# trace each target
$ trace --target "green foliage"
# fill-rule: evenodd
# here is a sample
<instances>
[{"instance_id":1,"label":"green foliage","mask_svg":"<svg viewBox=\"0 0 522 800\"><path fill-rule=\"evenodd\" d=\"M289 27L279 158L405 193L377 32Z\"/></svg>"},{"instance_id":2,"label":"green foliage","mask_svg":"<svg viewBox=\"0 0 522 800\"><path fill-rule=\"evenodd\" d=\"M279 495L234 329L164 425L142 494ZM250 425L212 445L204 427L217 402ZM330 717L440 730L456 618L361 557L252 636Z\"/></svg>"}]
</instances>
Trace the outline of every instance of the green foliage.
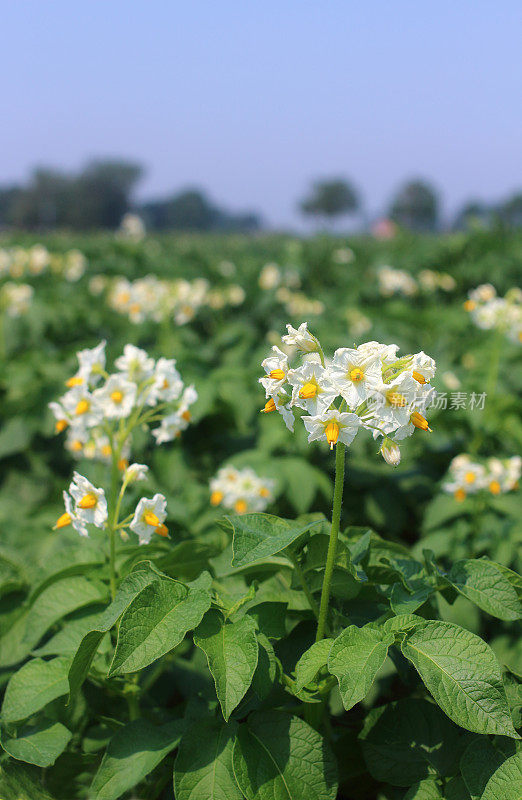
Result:
<instances>
[{"instance_id":1,"label":"green foliage","mask_svg":"<svg viewBox=\"0 0 522 800\"><path fill-rule=\"evenodd\" d=\"M9 320L2 345L0 461L0 679L3 699L0 717L0 797L10 800L269 800L516 800L520 797L522 700L520 493L472 495L461 503L439 489L451 458L472 445L488 456L522 452L516 344L504 342L497 391L485 413L451 409L430 414L433 433L416 435L403 448L403 462L395 469L378 459L374 444L354 443L347 460L341 528L334 558L325 639L315 639L330 536L333 459L326 447L309 446L301 431L291 437L276 414L258 414L264 400L256 382L267 342L288 321L298 324L276 291L259 289L258 272L269 261L299 274L304 294L325 304L326 313L308 320L327 345L361 339L349 326L348 306L362 310L373 328L362 337L400 344L404 353L422 349L438 358L440 374L452 372L466 391L482 391L492 351L488 332L471 329L461 307L468 289L494 275L503 293L519 274L522 239L485 231L467 235L417 238L400 234L392 241L314 239L157 237L140 244L106 236L57 237L48 243L59 252L78 246L89 260L88 274L74 285L51 273L28 277L37 295L30 316ZM170 540L157 537L140 547L132 540L115 542L116 590L111 593L106 530L82 540L69 528L52 532L73 466L43 409L72 374L75 350L94 345L104 335L112 356L129 340L157 356L176 357L181 372L200 392L193 419L179 443L148 450L137 431L135 460L151 465L146 482L129 488L131 503L159 491L168 499ZM214 288L226 289L230 269L247 294L244 306L203 309L188 326L148 321L134 325L89 293L88 282L95 274L206 278ZM271 512L231 516L210 506L208 481L224 463L252 469L277 482ZM457 281L455 292L384 299L377 290L377 268L387 262L418 276L422 269L446 269ZM73 465L102 487L108 486L106 465L82 459ZM333 254L350 244L354 264ZM436 377L437 391L448 388Z\"/></svg>"}]
</instances>

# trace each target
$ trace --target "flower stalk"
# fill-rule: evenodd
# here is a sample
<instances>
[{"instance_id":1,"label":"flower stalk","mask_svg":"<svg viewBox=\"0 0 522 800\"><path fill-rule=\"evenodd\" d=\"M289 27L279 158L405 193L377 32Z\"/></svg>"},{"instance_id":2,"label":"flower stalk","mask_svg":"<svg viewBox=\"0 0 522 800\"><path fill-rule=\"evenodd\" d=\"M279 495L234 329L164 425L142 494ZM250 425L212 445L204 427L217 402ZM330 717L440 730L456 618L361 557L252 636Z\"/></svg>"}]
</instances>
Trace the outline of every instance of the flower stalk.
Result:
<instances>
[{"instance_id":1,"label":"flower stalk","mask_svg":"<svg viewBox=\"0 0 522 800\"><path fill-rule=\"evenodd\" d=\"M336 466L331 529L321 595L316 641L323 639L327 629L327 620L332 579L336 556L341 514L344 482L345 462L345 445L339 442L336 446Z\"/></svg>"}]
</instances>

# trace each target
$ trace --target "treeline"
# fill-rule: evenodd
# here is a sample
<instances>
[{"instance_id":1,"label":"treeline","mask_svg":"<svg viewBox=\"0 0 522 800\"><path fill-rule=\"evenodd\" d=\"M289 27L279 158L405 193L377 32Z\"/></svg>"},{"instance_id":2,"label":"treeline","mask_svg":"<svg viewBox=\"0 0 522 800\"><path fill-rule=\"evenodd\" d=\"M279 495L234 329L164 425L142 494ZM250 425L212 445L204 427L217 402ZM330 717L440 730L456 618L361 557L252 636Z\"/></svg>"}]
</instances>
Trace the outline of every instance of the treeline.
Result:
<instances>
[{"instance_id":1,"label":"treeline","mask_svg":"<svg viewBox=\"0 0 522 800\"><path fill-rule=\"evenodd\" d=\"M383 216L401 227L418 232L435 232L443 228L464 229L476 223L484 226L503 225L509 227L522 227L522 193L517 193L499 204L488 204L478 200L472 200L466 203L450 221L443 218L439 194L431 184L422 180L412 180L405 183L392 198ZM367 220L363 202L359 193L351 183L341 178L335 178L328 180L320 180L314 183L308 196L300 202L299 207L302 213L328 222L347 215L361 215L361 227L367 227Z\"/></svg>"},{"instance_id":2,"label":"treeline","mask_svg":"<svg viewBox=\"0 0 522 800\"><path fill-rule=\"evenodd\" d=\"M209 200L203 192L196 190L185 190L169 197L140 204L133 202L134 191L143 174L142 166L134 163L117 160L90 161L79 173L66 173L48 169L36 169L27 184L0 187L0 226L30 230L61 228L81 231L118 228L125 213L132 211L140 216L150 230L198 230L251 231L260 227L260 218L255 212L237 215L220 208Z\"/></svg>"},{"instance_id":3,"label":"treeline","mask_svg":"<svg viewBox=\"0 0 522 800\"><path fill-rule=\"evenodd\" d=\"M133 201L136 187L144 172L140 164L119 160L97 160L89 163L77 173L69 173L43 168L35 170L26 184L0 187L0 227L33 230L57 228L85 231L100 229L116 229L127 212L132 211L142 218L148 230L221 231L254 231L261 227L261 217L254 212L235 214L219 207L198 189L188 189L164 198L151 200L140 204ZM404 184L391 199L382 217L406 229L430 232L448 228L463 229L472 225L522 227L522 193L516 194L499 204L487 204L480 201L470 201L464 205L450 222L443 217L439 194L428 181L412 180ZM361 195L351 182L343 178L321 179L313 184L309 193L299 204L299 210L304 216L316 219L320 225L328 226L337 220L351 215L358 218L358 227L364 231L371 226Z\"/></svg>"}]
</instances>

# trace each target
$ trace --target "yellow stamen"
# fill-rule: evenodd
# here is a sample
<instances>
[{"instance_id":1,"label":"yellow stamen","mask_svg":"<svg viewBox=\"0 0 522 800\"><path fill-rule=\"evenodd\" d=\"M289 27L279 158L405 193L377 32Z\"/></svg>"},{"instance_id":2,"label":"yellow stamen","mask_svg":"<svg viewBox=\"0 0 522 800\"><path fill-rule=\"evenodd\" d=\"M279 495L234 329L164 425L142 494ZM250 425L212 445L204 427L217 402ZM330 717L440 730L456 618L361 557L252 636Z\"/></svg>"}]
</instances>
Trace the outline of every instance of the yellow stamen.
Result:
<instances>
[{"instance_id":1,"label":"yellow stamen","mask_svg":"<svg viewBox=\"0 0 522 800\"><path fill-rule=\"evenodd\" d=\"M84 509L90 509L97 505L97 497L92 493L87 493L80 501L78 504L78 507Z\"/></svg>"},{"instance_id":2,"label":"yellow stamen","mask_svg":"<svg viewBox=\"0 0 522 800\"><path fill-rule=\"evenodd\" d=\"M168 529L166 525L161 523L156 527L155 532L157 534L165 538L168 537Z\"/></svg>"},{"instance_id":3,"label":"yellow stamen","mask_svg":"<svg viewBox=\"0 0 522 800\"><path fill-rule=\"evenodd\" d=\"M190 422L191 418L191 413L187 410L181 414L181 416L186 422Z\"/></svg>"},{"instance_id":4,"label":"yellow stamen","mask_svg":"<svg viewBox=\"0 0 522 800\"><path fill-rule=\"evenodd\" d=\"M495 495L499 495L501 491L501 487L499 482L495 480L494 480L490 482L489 487L491 493Z\"/></svg>"},{"instance_id":5,"label":"yellow stamen","mask_svg":"<svg viewBox=\"0 0 522 800\"><path fill-rule=\"evenodd\" d=\"M70 525L72 520L70 513L63 513L58 519L53 529L59 529Z\"/></svg>"},{"instance_id":6,"label":"yellow stamen","mask_svg":"<svg viewBox=\"0 0 522 800\"><path fill-rule=\"evenodd\" d=\"M469 299L464 302L463 306L465 310L469 312L474 310L476 307L476 302L470 299Z\"/></svg>"},{"instance_id":7,"label":"yellow stamen","mask_svg":"<svg viewBox=\"0 0 522 800\"><path fill-rule=\"evenodd\" d=\"M77 415L81 415L85 413L89 410L90 406L89 400L83 399L78 402L78 403L75 410L75 414Z\"/></svg>"},{"instance_id":8,"label":"yellow stamen","mask_svg":"<svg viewBox=\"0 0 522 800\"><path fill-rule=\"evenodd\" d=\"M465 500L466 496L466 493L461 487L454 492L454 497L456 501L461 502Z\"/></svg>"},{"instance_id":9,"label":"yellow stamen","mask_svg":"<svg viewBox=\"0 0 522 800\"><path fill-rule=\"evenodd\" d=\"M77 386L82 385L84 381L82 377L78 376L73 376L66 381L65 384L68 388L71 388Z\"/></svg>"},{"instance_id":10,"label":"yellow stamen","mask_svg":"<svg viewBox=\"0 0 522 800\"><path fill-rule=\"evenodd\" d=\"M404 407L406 404L406 399L403 395L396 391L390 390L386 395L388 403L393 406L400 407Z\"/></svg>"},{"instance_id":11,"label":"yellow stamen","mask_svg":"<svg viewBox=\"0 0 522 800\"><path fill-rule=\"evenodd\" d=\"M311 382L307 382L309 383L305 383L299 392L299 396L303 399L313 399L317 394L318 388L316 384Z\"/></svg>"},{"instance_id":12,"label":"yellow stamen","mask_svg":"<svg viewBox=\"0 0 522 800\"><path fill-rule=\"evenodd\" d=\"M412 376L419 384L424 385L426 382L426 380L422 374L416 371L413 371Z\"/></svg>"},{"instance_id":13,"label":"yellow stamen","mask_svg":"<svg viewBox=\"0 0 522 800\"><path fill-rule=\"evenodd\" d=\"M118 404L122 402L123 398L123 393L119 390L115 390L110 394L110 398L114 403Z\"/></svg>"},{"instance_id":14,"label":"yellow stamen","mask_svg":"<svg viewBox=\"0 0 522 800\"><path fill-rule=\"evenodd\" d=\"M239 514L245 513L247 509L247 504L245 500L241 499L236 502L234 507L236 512Z\"/></svg>"},{"instance_id":15,"label":"yellow stamen","mask_svg":"<svg viewBox=\"0 0 522 800\"><path fill-rule=\"evenodd\" d=\"M466 472L464 477L467 484L472 484L474 483L476 479L476 474L471 471L467 471L469 472Z\"/></svg>"},{"instance_id":16,"label":"yellow stamen","mask_svg":"<svg viewBox=\"0 0 522 800\"><path fill-rule=\"evenodd\" d=\"M139 303L134 303L129 306L129 310L132 314L136 314L140 312L141 311L141 307Z\"/></svg>"},{"instance_id":17,"label":"yellow stamen","mask_svg":"<svg viewBox=\"0 0 522 800\"><path fill-rule=\"evenodd\" d=\"M152 526L157 527L161 524L159 519L155 513L149 510L147 510L143 515L143 521L147 524Z\"/></svg>"},{"instance_id":18,"label":"yellow stamen","mask_svg":"<svg viewBox=\"0 0 522 800\"><path fill-rule=\"evenodd\" d=\"M327 440L330 445L330 449L333 449L338 440L340 429L338 423L334 421L328 423L325 429L325 435Z\"/></svg>"},{"instance_id":19,"label":"yellow stamen","mask_svg":"<svg viewBox=\"0 0 522 800\"><path fill-rule=\"evenodd\" d=\"M422 430L431 432L431 428L429 426L428 422L423 415L416 411L411 414L410 418L410 422L417 428Z\"/></svg>"},{"instance_id":20,"label":"yellow stamen","mask_svg":"<svg viewBox=\"0 0 522 800\"><path fill-rule=\"evenodd\" d=\"M73 440L71 443L71 448L74 452L78 452L82 451L83 447L82 441L78 440Z\"/></svg>"},{"instance_id":21,"label":"yellow stamen","mask_svg":"<svg viewBox=\"0 0 522 800\"><path fill-rule=\"evenodd\" d=\"M216 490L211 493L210 501L211 505L216 506L220 504L224 496L222 492Z\"/></svg>"},{"instance_id":22,"label":"yellow stamen","mask_svg":"<svg viewBox=\"0 0 522 800\"><path fill-rule=\"evenodd\" d=\"M276 406L273 398L270 398L266 403L263 409L261 409L261 413L270 413L276 410Z\"/></svg>"},{"instance_id":23,"label":"yellow stamen","mask_svg":"<svg viewBox=\"0 0 522 800\"><path fill-rule=\"evenodd\" d=\"M364 374L363 370L358 367L356 367L351 370L349 374L350 379L354 382L359 382L364 378Z\"/></svg>"},{"instance_id":24,"label":"yellow stamen","mask_svg":"<svg viewBox=\"0 0 522 800\"><path fill-rule=\"evenodd\" d=\"M55 425L55 429L56 433L60 433L67 428L68 424L68 422L64 419L56 421Z\"/></svg>"},{"instance_id":25,"label":"yellow stamen","mask_svg":"<svg viewBox=\"0 0 522 800\"><path fill-rule=\"evenodd\" d=\"M266 498L270 496L270 492L266 487L262 487L259 492L260 496L264 498Z\"/></svg>"},{"instance_id":26,"label":"yellow stamen","mask_svg":"<svg viewBox=\"0 0 522 800\"><path fill-rule=\"evenodd\" d=\"M125 291L123 291L118 294L117 298L119 303L125 304L129 302L130 298L130 293Z\"/></svg>"},{"instance_id":27,"label":"yellow stamen","mask_svg":"<svg viewBox=\"0 0 522 800\"><path fill-rule=\"evenodd\" d=\"M101 447L101 452L102 456L107 457L108 457L112 454L112 450L110 445L106 444Z\"/></svg>"},{"instance_id":28,"label":"yellow stamen","mask_svg":"<svg viewBox=\"0 0 522 800\"><path fill-rule=\"evenodd\" d=\"M121 471L122 472L126 470L129 465L128 460L124 458L119 459L119 460L117 465L120 472Z\"/></svg>"},{"instance_id":29,"label":"yellow stamen","mask_svg":"<svg viewBox=\"0 0 522 800\"><path fill-rule=\"evenodd\" d=\"M283 380L285 377L285 372L281 369L274 369L269 373L269 377L272 379L277 380Z\"/></svg>"},{"instance_id":30,"label":"yellow stamen","mask_svg":"<svg viewBox=\"0 0 522 800\"><path fill-rule=\"evenodd\" d=\"M162 389L165 390L169 388L169 383L166 378L165 378L162 385Z\"/></svg>"}]
</instances>

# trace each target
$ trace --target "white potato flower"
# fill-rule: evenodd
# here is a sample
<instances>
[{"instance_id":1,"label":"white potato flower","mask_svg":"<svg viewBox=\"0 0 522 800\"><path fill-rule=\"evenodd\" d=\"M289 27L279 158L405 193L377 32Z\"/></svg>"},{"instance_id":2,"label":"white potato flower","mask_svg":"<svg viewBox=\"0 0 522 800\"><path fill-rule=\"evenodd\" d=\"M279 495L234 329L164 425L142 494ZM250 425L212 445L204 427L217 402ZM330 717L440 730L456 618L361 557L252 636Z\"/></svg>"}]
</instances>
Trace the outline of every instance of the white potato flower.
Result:
<instances>
[{"instance_id":1,"label":"white potato flower","mask_svg":"<svg viewBox=\"0 0 522 800\"><path fill-rule=\"evenodd\" d=\"M61 399L61 403L66 412L71 420L85 428L91 428L99 424L103 418L103 410L97 398L82 384L69 390Z\"/></svg>"},{"instance_id":2,"label":"white potato flower","mask_svg":"<svg viewBox=\"0 0 522 800\"><path fill-rule=\"evenodd\" d=\"M118 357L115 361L116 368L130 381L140 384L153 376L154 368L155 364L153 359L143 350L131 344L126 344L124 347L123 355Z\"/></svg>"},{"instance_id":3,"label":"white potato flower","mask_svg":"<svg viewBox=\"0 0 522 800\"><path fill-rule=\"evenodd\" d=\"M161 494L157 493L151 499L145 498L141 498L137 506L132 520L129 527L132 531L138 535L139 540L139 544L145 544L149 542L153 534L156 533L161 536L168 536L168 531L164 523L166 516L166 498Z\"/></svg>"},{"instance_id":4,"label":"white potato flower","mask_svg":"<svg viewBox=\"0 0 522 800\"><path fill-rule=\"evenodd\" d=\"M84 523L92 524L100 528L104 527L107 520L107 502L105 496L104 490L96 488L88 479L74 471L72 481L69 488L69 492L75 503L75 515L81 519Z\"/></svg>"},{"instance_id":5,"label":"white potato flower","mask_svg":"<svg viewBox=\"0 0 522 800\"><path fill-rule=\"evenodd\" d=\"M129 417L136 403L137 395L137 387L135 383L126 379L123 375L117 374L112 374L107 380L103 386L94 392L94 396L103 411L104 418L109 420L122 419Z\"/></svg>"},{"instance_id":6,"label":"white potato flower","mask_svg":"<svg viewBox=\"0 0 522 800\"><path fill-rule=\"evenodd\" d=\"M331 378L329 370L323 368L321 364L308 361L295 369L289 370L287 377L288 382L292 388L292 397L290 405L299 407L314 415L319 414L330 406L339 393Z\"/></svg>"},{"instance_id":7,"label":"white potato flower","mask_svg":"<svg viewBox=\"0 0 522 800\"><path fill-rule=\"evenodd\" d=\"M95 385L101 378L104 372L106 363L106 353L105 355L106 342L104 339L100 344L93 348L80 351L77 354L79 365L78 375L86 385Z\"/></svg>"},{"instance_id":8,"label":"white potato flower","mask_svg":"<svg viewBox=\"0 0 522 800\"><path fill-rule=\"evenodd\" d=\"M303 422L308 433L308 442L325 438L331 449L339 442L350 445L355 437L361 425L361 420L357 415L350 412L341 412L335 409L333 409L317 415L303 417Z\"/></svg>"},{"instance_id":9,"label":"white potato flower","mask_svg":"<svg viewBox=\"0 0 522 800\"><path fill-rule=\"evenodd\" d=\"M53 529L61 529L70 525L83 537L88 537L88 532L85 522L81 517L77 515L73 507L73 502L68 493L64 490L63 496L65 511L58 519Z\"/></svg>"},{"instance_id":10,"label":"white potato flower","mask_svg":"<svg viewBox=\"0 0 522 800\"><path fill-rule=\"evenodd\" d=\"M220 469L216 475L210 481L210 503L214 506L221 505L225 508L233 510L239 514L264 511L273 498L273 493L275 486L275 480L260 477L249 467L239 470L232 466L228 466Z\"/></svg>"},{"instance_id":11,"label":"white potato flower","mask_svg":"<svg viewBox=\"0 0 522 800\"><path fill-rule=\"evenodd\" d=\"M382 370L380 357L378 353L371 354L352 348L340 348L335 351L331 366L329 370L330 377L350 409L354 409L367 399L372 396L376 385L382 380Z\"/></svg>"}]
</instances>

